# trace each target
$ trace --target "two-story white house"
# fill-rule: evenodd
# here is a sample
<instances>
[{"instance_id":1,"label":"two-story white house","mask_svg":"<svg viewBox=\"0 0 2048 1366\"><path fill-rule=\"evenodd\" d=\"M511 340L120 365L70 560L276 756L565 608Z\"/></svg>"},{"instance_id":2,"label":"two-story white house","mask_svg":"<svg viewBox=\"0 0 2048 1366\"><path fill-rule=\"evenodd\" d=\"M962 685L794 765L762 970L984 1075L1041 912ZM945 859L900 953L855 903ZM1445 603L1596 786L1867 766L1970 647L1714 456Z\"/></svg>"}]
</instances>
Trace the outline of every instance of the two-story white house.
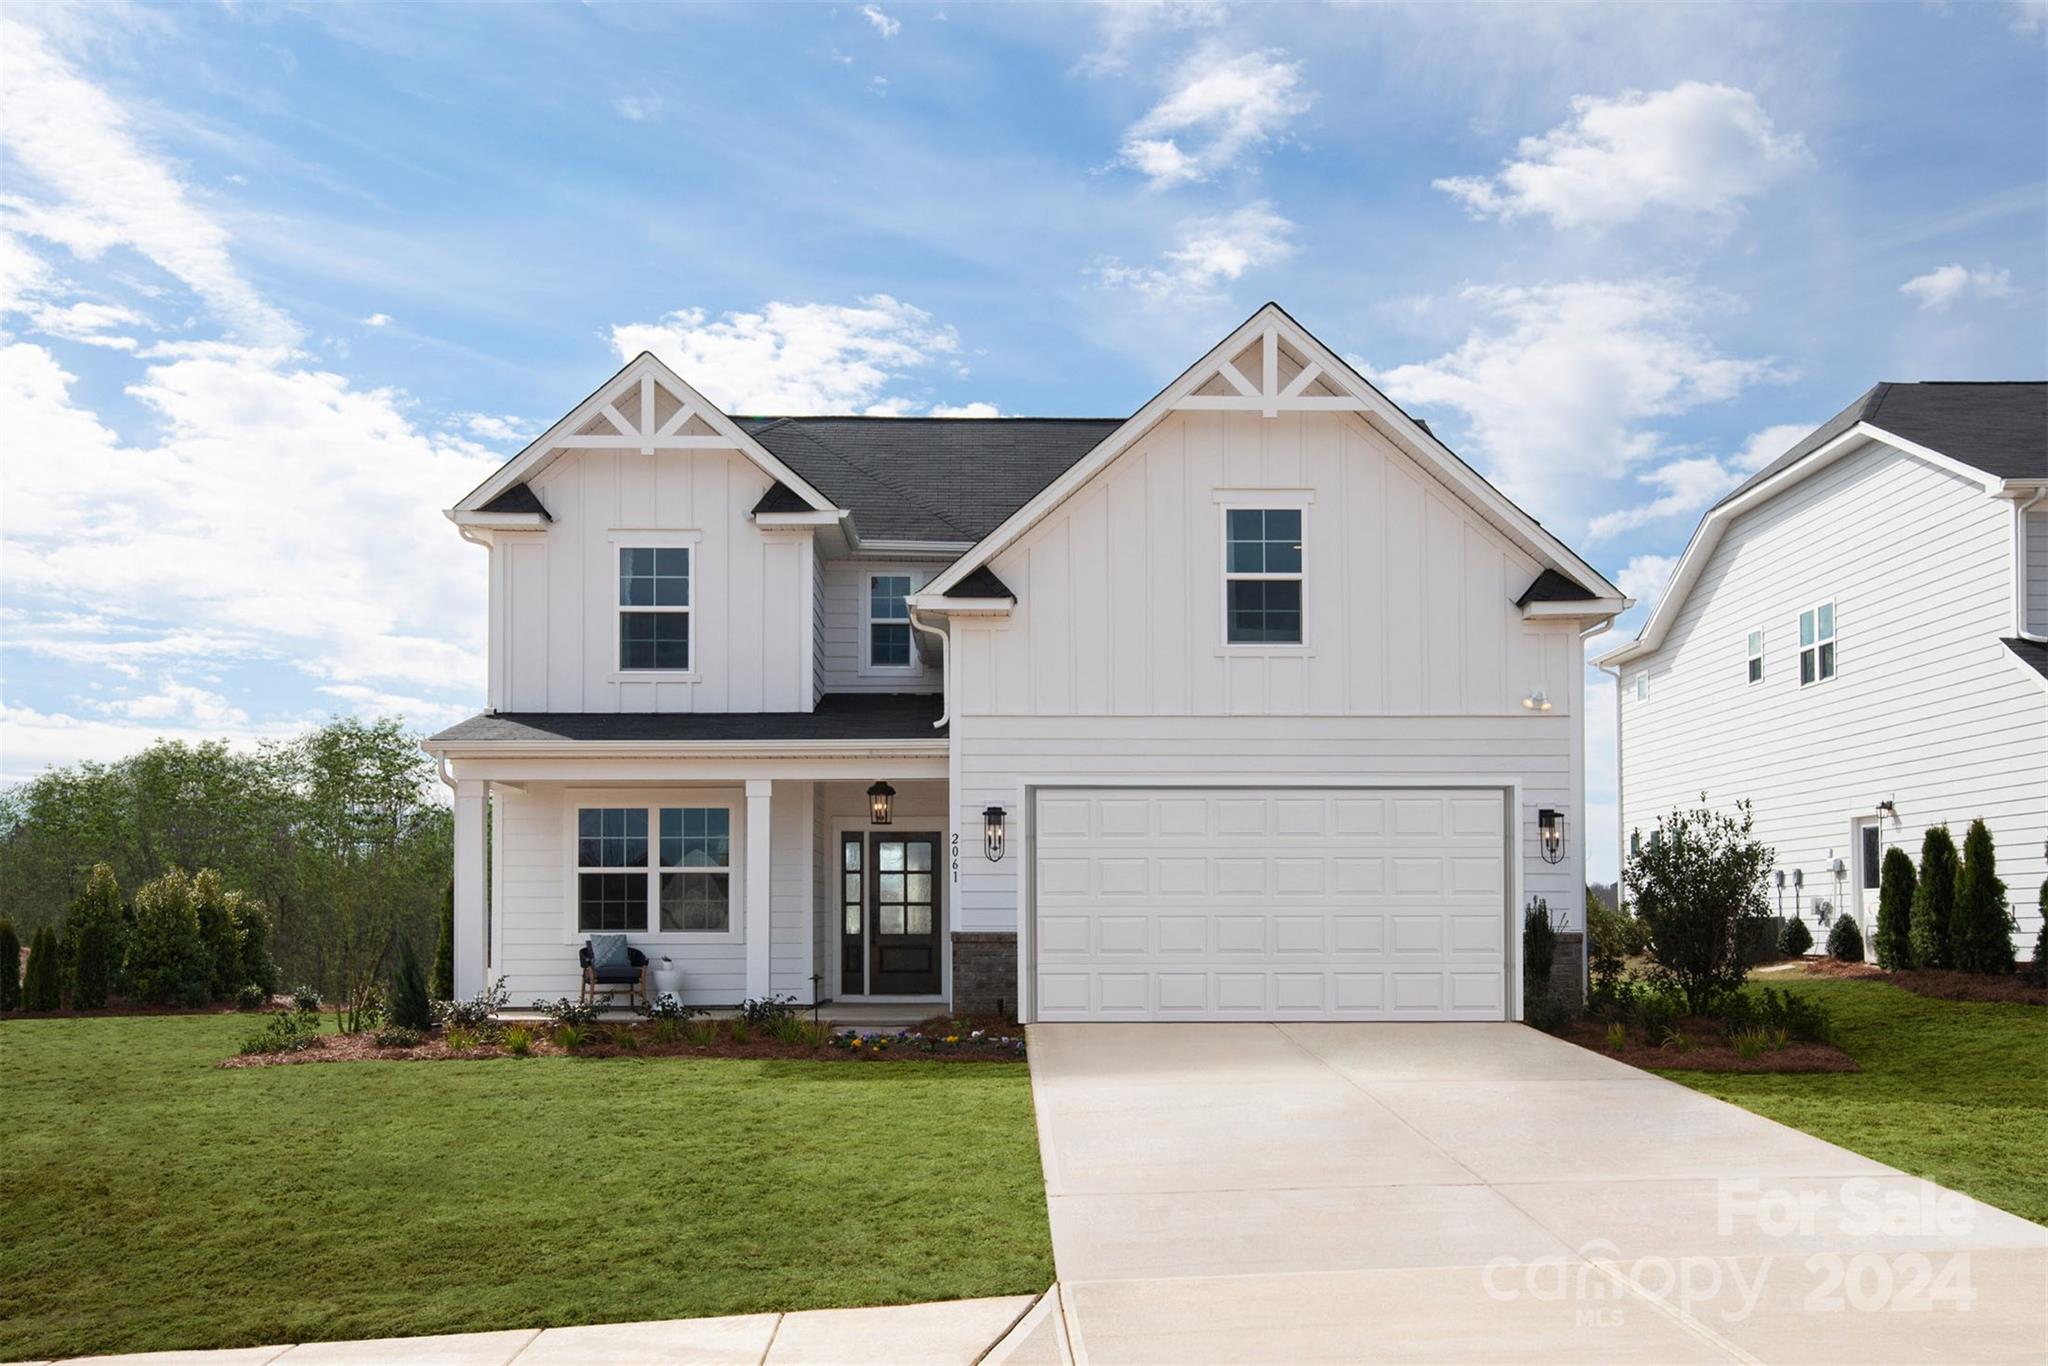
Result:
<instances>
[{"instance_id":1,"label":"two-story white house","mask_svg":"<svg viewBox=\"0 0 2048 1366\"><path fill-rule=\"evenodd\" d=\"M2048 869L2048 383L1881 383L1730 494L1704 516L1639 638L1596 661L1618 678L1621 852L1653 835L1660 816L1683 804L1753 802L1757 837L1775 850L1779 913L1817 923L1817 901L1874 927L1881 856L1895 844L1917 857L1927 828L1946 823L1959 845L1971 820L1986 820L2019 923L2023 959L2039 927L2038 890Z\"/></svg>"},{"instance_id":2,"label":"two-story white house","mask_svg":"<svg viewBox=\"0 0 2048 1366\"><path fill-rule=\"evenodd\" d=\"M1266 305L1127 419L937 419L726 415L651 355L637 357L447 514L489 557L489 709L428 741L456 792L456 988L464 995L503 975L515 1003L576 992L585 936L614 931L675 968L688 1001L714 1006L765 995L1016 1012L1023 1019L1506 1019L1519 1014L1520 910L1538 895L1576 923L1581 901L1583 639L1629 605L1621 593L1277 307Z\"/></svg>"}]
</instances>

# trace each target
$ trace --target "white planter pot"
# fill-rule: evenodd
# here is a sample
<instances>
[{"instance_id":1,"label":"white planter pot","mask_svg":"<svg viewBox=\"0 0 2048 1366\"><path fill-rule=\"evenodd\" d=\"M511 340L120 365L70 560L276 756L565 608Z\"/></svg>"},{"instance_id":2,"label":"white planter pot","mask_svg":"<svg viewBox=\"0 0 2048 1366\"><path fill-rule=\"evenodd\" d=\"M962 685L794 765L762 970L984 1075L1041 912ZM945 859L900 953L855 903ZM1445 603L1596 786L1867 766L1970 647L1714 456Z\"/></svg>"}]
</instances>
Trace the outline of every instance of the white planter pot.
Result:
<instances>
[{"instance_id":1,"label":"white planter pot","mask_svg":"<svg viewBox=\"0 0 2048 1366\"><path fill-rule=\"evenodd\" d=\"M653 989L655 996L672 993L681 995L683 974L680 968L657 965L652 970Z\"/></svg>"}]
</instances>

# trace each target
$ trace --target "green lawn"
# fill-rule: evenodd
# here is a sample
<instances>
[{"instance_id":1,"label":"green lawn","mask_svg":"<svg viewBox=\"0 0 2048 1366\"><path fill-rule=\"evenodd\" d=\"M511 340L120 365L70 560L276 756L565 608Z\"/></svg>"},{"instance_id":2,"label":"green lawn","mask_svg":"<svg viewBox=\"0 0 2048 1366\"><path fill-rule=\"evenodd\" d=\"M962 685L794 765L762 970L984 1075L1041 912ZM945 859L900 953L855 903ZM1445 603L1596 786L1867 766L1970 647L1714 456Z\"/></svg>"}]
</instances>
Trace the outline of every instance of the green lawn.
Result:
<instances>
[{"instance_id":1,"label":"green lawn","mask_svg":"<svg viewBox=\"0 0 2048 1366\"><path fill-rule=\"evenodd\" d=\"M251 1017L204 1016L0 1022L0 1360L101 1351L224 1346L945 1299L1042 1291L1054 1274L1025 1064L821 1063L677 1059L363 1063L220 1070L213 1065L256 1027Z\"/></svg>"},{"instance_id":2,"label":"green lawn","mask_svg":"<svg viewBox=\"0 0 2048 1366\"><path fill-rule=\"evenodd\" d=\"M2048 1010L2023 1005L1956 1002L1920 997L1880 982L1771 977L1765 980L1826 1004L1838 1026L1838 1041L1863 1070L1852 1074L1762 1075L1668 1071L1662 1075L1906 1171L1940 1183L2037 1222L2048 1223Z\"/></svg>"}]
</instances>

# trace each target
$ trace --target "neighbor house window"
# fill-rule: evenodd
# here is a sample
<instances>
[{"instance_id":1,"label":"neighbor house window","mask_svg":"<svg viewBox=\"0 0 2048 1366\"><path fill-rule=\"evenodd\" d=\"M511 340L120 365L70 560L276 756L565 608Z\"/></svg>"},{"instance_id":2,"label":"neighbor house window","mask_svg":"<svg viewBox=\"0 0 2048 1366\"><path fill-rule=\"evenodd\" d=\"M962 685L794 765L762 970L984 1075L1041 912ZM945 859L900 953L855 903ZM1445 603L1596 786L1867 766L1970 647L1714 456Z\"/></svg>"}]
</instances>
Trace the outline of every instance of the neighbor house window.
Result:
<instances>
[{"instance_id":1,"label":"neighbor house window","mask_svg":"<svg viewBox=\"0 0 2048 1366\"><path fill-rule=\"evenodd\" d=\"M620 548L618 584L619 669L685 671L691 668L691 552L687 547L665 548Z\"/></svg>"},{"instance_id":2,"label":"neighbor house window","mask_svg":"<svg viewBox=\"0 0 2048 1366\"><path fill-rule=\"evenodd\" d=\"M911 591L911 577L905 574L873 574L869 578L868 627L869 664L877 668L910 668L913 664L911 633L908 617L907 599Z\"/></svg>"},{"instance_id":3,"label":"neighbor house window","mask_svg":"<svg viewBox=\"0 0 2048 1366\"><path fill-rule=\"evenodd\" d=\"M731 928L731 810L727 807L581 807L577 812L577 928L582 932L727 933ZM658 920L650 927L649 907L658 907ZM650 829L658 834L650 850Z\"/></svg>"},{"instance_id":4,"label":"neighbor house window","mask_svg":"<svg viewBox=\"0 0 2048 1366\"><path fill-rule=\"evenodd\" d=\"M660 808L660 922L662 931L695 932L727 932L730 928L730 895L731 869L730 810L722 807Z\"/></svg>"},{"instance_id":5,"label":"neighbor house window","mask_svg":"<svg viewBox=\"0 0 2048 1366\"><path fill-rule=\"evenodd\" d=\"M1799 620L1799 666L1801 687L1832 678L1835 673L1835 638L1834 605L1831 600L1801 613Z\"/></svg>"},{"instance_id":6,"label":"neighbor house window","mask_svg":"<svg viewBox=\"0 0 2048 1366\"><path fill-rule=\"evenodd\" d=\"M648 811L644 808L583 808L578 811L577 892L578 930L584 932L645 932L647 928L648 894Z\"/></svg>"},{"instance_id":7,"label":"neighbor house window","mask_svg":"<svg viewBox=\"0 0 2048 1366\"><path fill-rule=\"evenodd\" d=\"M1748 684L1758 684L1763 678L1764 633L1760 628L1749 632L1747 636L1746 649L1747 656L1746 675Z\"/></svg>"},{"instance_id":8,"label":"neighbor house window","mask_svg":"<svg viewBox=\"0 0 2048 1366\"><path fill-rule=\"evenodd\" d=\"M1648 675L1646 671L1638 673L1635 677L1634 692L1636 701L1642 702L1647 700L1649 690Z\"/></svg>"},{"instance_id":9,"label":"neighbor house window","mask_svg":"<svg viewBox=\"0 0 2048 1366\"><path fill-rule=\"evenodd\" d=\"M1300 644L1302 640L1303 563L1302 511L1298 508L1234 509L1226 510L1226 642L1232 644Z\"/></svg>"}]
</instances>

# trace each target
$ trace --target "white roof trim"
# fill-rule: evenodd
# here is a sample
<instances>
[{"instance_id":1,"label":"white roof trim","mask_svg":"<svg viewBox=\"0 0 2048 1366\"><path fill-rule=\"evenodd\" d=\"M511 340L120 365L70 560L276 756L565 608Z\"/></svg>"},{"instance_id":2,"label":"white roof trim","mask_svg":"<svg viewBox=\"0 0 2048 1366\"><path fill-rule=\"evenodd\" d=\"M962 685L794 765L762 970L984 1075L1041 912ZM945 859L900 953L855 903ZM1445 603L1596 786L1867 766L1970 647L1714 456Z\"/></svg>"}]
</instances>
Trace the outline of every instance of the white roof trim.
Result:
<instances>
[{"instance_id":1,"label":"white roof trim","mask_svg":"<svg viewBox=\"0 0 2048 1366\"><path fill-rule=\"evenodd\" d=\"M1531 602L1521 608L1524 619L1611 620L1635 605L1635 600L1624 595L1592 599Z\"/></svg>"},{"instance_id":2,"label":"white roof trim","mask_svg":"<svg viewBox=\"0 0 2048 1366\"><path fill-rule=\"evenodd\" d=\"M511 530L516 529L543 529L547 524L547 518L538 513L485 512L451 509L445 515L459 527L481 527Z\"/></svg>"},{"instance_id":3,"label":"white roof trim","mask_svg":"<svg viewBox=\"0 0 2048 1366\"><path fill-rule=\"evenodd\" d=\"M1865 421L1858 423L1774 475L1709 510L1692 535L1660 600L1636 639L1594 659L1596 666L1615 666L1629 663L1659 648L1729 523L1871 442L1882 443L1977 485L1993 496L2005 496L2003 480Z\"/></svg>"},{"instance_id":4,"label":"white roof trim","mask_svg":"<svg viewBox=\"0 0 2048 1366\"><path fill-rule=\"evenodd\" d=\"M424 741L421 748L432 754L448 758L612 758L655 759L667 757L714 757L787 758L847 757L854 758L921 757L947 754L950 741L940 736L932 739L850 740L657 741L502 740Z\"/></svg>"},{"instance_id":5,"label":"white roof trim","mask_svg":"<svg viewBox=\"0 0 2048 1366\"><path fill-rule=\"evenodd\" d=\"M601 415L616 428L624 429L621 418L606 414L617 394L629 384L645 385L656 380L682 398L685 411L692 411L719 434L717 438L656 433L583 438L583 449L688 449L712 447L738 450L773 478L790 488L819 513L840 511L821 492L742 429L650 352L642 352L533 442L456 503L452 513L476 512L503 492L539 473L579 429Z\"/></svg>"},{"instance_id":6,"label":"white roof trim","mask_svg":"<svg viewBox=\"0 0 2048 1366\"><path fill-rule=\"evenodd\" d=\"M926 586L925 594L941 595L1001 553L1177 408L1228 407L1262 411L1276 406L1328 408L1357 412L1372 419L1404 449L1538 561L1590 587L1621 598L1620 590L1481 477L1279 307L1269 301L1084 456ZM1305 396L1241 394L1226 401L1190 403L1193 392L1250 343L1282 336L1302 354L1322 381L1347 392L1344 398L1308 403ZM1251 386L1225 375L1226 380L1243 389Z\"/></svg>"}]
</instances>

